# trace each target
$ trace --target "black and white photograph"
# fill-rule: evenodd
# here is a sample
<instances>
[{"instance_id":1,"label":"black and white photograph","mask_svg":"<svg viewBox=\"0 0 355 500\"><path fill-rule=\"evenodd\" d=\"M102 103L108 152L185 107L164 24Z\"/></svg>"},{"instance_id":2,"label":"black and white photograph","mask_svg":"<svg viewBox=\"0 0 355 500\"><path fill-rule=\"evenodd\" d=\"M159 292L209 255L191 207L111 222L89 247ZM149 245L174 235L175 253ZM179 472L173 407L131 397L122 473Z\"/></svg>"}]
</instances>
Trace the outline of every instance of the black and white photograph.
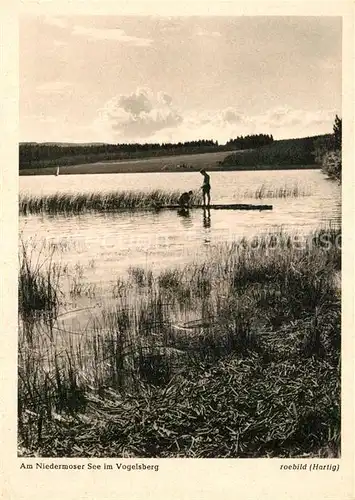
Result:
<instances>
[{"instance_id":1,"label":"black and white photograph","mask_svg":"<svg viewBox=\"0 0 355 500\"><path fill-rule=\"evenodd\" d=\"M19 111L17 457L28 458L116 459L117 463L155 468L147 459L326 459L324 467L333 467L341 457L342 323L342 50L343 20L341 16L273 15L97 15L24 13L19 20Z\"/></svg>"}]
</instances>

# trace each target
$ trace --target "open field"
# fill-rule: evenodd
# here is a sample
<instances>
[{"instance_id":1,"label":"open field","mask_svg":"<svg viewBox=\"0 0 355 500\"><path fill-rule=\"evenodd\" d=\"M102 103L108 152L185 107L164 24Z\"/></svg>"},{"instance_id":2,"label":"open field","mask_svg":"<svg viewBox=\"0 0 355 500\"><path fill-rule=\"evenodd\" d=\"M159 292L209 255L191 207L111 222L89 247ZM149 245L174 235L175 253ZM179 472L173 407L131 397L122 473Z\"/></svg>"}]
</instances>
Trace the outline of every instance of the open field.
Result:
<instances>
[{"instance_id":1,"label":"open field","mask_svg":"<svg viewBox=\"0 0 355 500\"><path fill-rule=\"evenodd\" d=\"M309 164L299 165L286 165L288 164L265 166L261 165L246 167L242 165L236 164L223 163L227 157L236 156L246 152L244 151L224 151L218 152L199 154L183 155L147 158L131 160L111 161L65 166L60 167L60 175L78 174L129 173L170 172L189 172L198 171L202 168L211 171L269 169L282 169L319 168L319 165ZM29 169L21 169L18 175L55 175L57 167L45 167Z\"/></svg>"},{"instance_id":2,"label":"open field","mask_svg":"<svg viewBox=\"0 0 355 500\"><path fill-rule=\"evenodd\" d=\"M207 260L153 274L149 269L132 267L125 280L118 279L112 291L116 304L102 309L81 331L65 331L59 322L65 303L60 277L62 270L49 259L33 261L25 246L20 248L19 305L20 312L18 410L19 453L23 456L142 457L340 457L340 338L341 308L338 276L341 265L340 231L329 227L310 234L301 245L285 232L260 236L257 243L246 239L215 247Z\"/></svg>"},{"instance_id":3,"label":"open field","mask_svg":"<svg viewBox=\"0 0 355 500\"><path fill-rule=\"evenodd\" d=\"M234 151L223 151L210 153L183 155L154 157L148 158L130 160L112 161L107 161L94 163L65 166L60 167L60 174L89 174L112 173L138 173L168 171L197 171L204 167L207 170L216 170L220 169L219 162ZM25 169L20 170L20 175L54 175L56 171L56 167Z\"/></svg>"},{"instance_id":4,"label":"open field","mask_svg":"<svg viewBox=\"0 0 355 500\"><path fill-rule=\"evenodd\" d=\"M46 160L37 158L39 153L35 150L30 154L31 161L24 164L20 162L20 175L54 175L57 165L61 165L61 174L102 173L158 172L163 169L169 171L191 170L195 171L204 168L211 170L258 170L308 168L320 168L316 163L315 153L316 145L319 140L326 140L329 135L273 141L269 144L251 149L245 149L233 150L233 146L229 146L228 150L216 151L214 146L209 150L200 153L192 152L177 155L173 150L169 153L162 151L143 151L130 153L135 159L125 159L122 153L94 154L90 153ZM31 163L37 166L32 168L24 168Z\"/></svg>"}]
</instances>

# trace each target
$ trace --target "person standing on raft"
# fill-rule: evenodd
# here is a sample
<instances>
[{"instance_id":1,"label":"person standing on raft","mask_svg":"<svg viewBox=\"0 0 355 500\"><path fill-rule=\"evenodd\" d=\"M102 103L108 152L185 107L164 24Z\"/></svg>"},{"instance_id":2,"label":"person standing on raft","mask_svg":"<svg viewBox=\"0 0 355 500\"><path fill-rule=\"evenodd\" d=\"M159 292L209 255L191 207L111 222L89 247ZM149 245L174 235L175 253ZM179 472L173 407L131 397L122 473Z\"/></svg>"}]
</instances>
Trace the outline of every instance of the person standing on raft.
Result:
<instances>
[{"instance_id":1,"label":"person standing on raft","mask_svg":"<svg viewBox=\"0 0 355 500\"><path fill-rule=\"evenodd\" d=\"M203 168L202 170L201 168L200 172L204 177L204 179L202 187L203 199L203 204L205 208L206 206L206 195L207 197L207 206L209 209L210 203L210 192L211 188L210 181L210 177Z\"/></svg>"}]
</instances>

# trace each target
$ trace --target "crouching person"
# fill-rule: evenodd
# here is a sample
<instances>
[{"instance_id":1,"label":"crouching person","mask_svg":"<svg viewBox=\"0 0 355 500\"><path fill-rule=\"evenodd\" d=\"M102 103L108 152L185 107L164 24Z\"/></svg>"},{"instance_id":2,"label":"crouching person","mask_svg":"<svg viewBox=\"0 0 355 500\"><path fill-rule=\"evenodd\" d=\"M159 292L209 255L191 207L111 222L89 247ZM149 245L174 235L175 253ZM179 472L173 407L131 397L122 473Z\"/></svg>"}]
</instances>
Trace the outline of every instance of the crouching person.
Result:
<instances>
[{"instance_id":1,"label":"crouching person","mask_svg":"<svg viewBox=\"0 0 355 500\"><path fill-rule=\"evenodd\" d=\"M190 192L185 192L180 196L179 200L179 204L180 208L186 209L190 207L191 205L193 193L192 191L188 191Z\"/></svg>"}]
</instances>

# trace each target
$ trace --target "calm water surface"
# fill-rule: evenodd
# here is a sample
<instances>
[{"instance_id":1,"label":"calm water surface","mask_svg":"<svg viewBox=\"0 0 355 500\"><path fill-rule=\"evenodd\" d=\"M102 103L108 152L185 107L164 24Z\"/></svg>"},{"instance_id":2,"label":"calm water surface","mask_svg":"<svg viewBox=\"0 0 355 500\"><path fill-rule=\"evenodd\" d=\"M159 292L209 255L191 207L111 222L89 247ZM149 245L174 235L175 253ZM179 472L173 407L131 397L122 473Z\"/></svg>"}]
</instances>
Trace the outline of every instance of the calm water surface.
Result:
<instances>
[{"instance_id":1,"label":"calm water surface","mask_svg":"<svg viewBox=\"0 0 355 500\"><path fill-rule=\"evenodd\" d=\"M327 180L319 170L293 170L285 171L211 172L212 203L264 203L273 205L273 211L210 211L210 218L205 218L202 210L191 210L189 216L183 217L173 211L100 214L96 213L73 216L20 216L20 227L23 240L36 242L38 248L45 242L46 251L56 246L60 251L56 252L54 258L71 265L79 264L85 268L85 279L96 284L110 283L130 266L141 266L156 270L193 260L209 253L212 246L221 242L232 241L241 236L253 236L265 231L275 231L281 228L290 232L308 232L330 222L340 225L340 187L335 183ZM135 190L170 189L184 191L197 188L203 183L200 173L182 173L117 174L20 177L20 193L47 194L57 192L104 192L116 190ZM286 186L296 186L308 195L295 198L258 200L244 197L244 192L253 192L263 184L268 188L275 189Z\"/></svg>"}]
</instances>

